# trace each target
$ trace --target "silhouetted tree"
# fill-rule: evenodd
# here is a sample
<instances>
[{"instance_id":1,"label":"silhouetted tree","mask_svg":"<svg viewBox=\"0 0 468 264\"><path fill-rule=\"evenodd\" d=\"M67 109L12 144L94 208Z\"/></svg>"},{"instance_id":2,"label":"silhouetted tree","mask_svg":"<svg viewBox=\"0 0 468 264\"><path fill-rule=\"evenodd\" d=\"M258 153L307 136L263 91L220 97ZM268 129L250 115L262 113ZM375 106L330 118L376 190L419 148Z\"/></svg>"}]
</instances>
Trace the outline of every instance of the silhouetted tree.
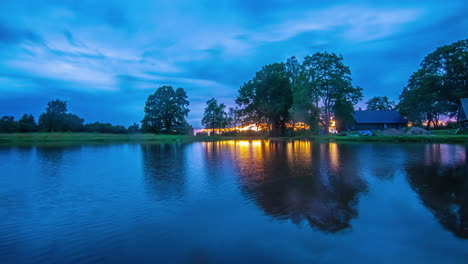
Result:
<instances>
[{"instance_id":1,"label":"silhouetted tree","mask_svg":"<svg viewBox=\"0 0 468 264\"><path fill-rule=\"evenodd\" d=\"M2 116L4 117L0 118L0 133L10 133L17 132L18 130L18 123L15 121L13 116Z\"/></svg>"},{"instance_id":2,"label":"silhouetted tree","mask_svg":"<svg viewBox=\"0 0 468 264\"><path fill-rule=\"evenodd\" d=\"M230 107L227 114L228 116L228 125L233 126L231 127L236 127L240 125L240 122L239 111L237 107L233 107L235 108Z\"/></svg>"},{"instance_id":3,"label":"silhouetted tree","mask_svg":"<svg viewBox=\"0 0 468 264\"><path fill-rule=\"evenodd\" d=\"M436 126L441 116L446 115L451 117L455 116L459 107L460 98L468 97L468 38L449 45L440 47L435 51L424 58L419 70L412 74L407 85L400 96L400 101L397 107L405 116L407 119L415 124L420 124L424 121L427 121L427 126L433 125Z\"/></svg>"},{"instance_id":4,"label":"silhouetted tree","mask_svg":"<svg viewBox=\"0 0 468 264\"><path fill-rule=\"evenodd\" d=\"M67 113L67 101L62 101L57 99L52 101L48 102L45 112L40 115L39 120L39 125L41 130L49 132L56 132L71 131L75 132L83 130L83 126L84 120L76 115Z\"/></svg>"},{"instance_id":5,"label":"silhouetted tree","mask_svg":"<svg viewBox=\"0 0 468 264\"><path fill-rule=\"evenodd\" d=\"M240 107L240 112L243 118L246 123L257 123L255 124L266 123L272 127L271 136L275 137L284 135L286 124L289 120L289 113L292 103L292 95L290 82L284 63L275 63L263 67L260 71L256 73L255 77L240 87L238 96L236 102Z\"/></svg>"},{"instance_id":6,"label":"silhouetted tree","mask_svg":"<svg viewBox=\"0 0 468 264\"><path fill-rule=\"evenodd\" d=\"M225 128L228 124L229 120L227 114L224 110L227 107L222 103L218 105L217 101L214 97L206 102L207 106L204 110L204 114L203 118L201 122L204 127L207 128L212 129L212 136L214 133L214 129L219 128Z\"/></svg>"},{"instance_id":7,"label":"silhouetted tree","mask_svg":"<svg viewBox=\"0 0 468 264\"><path fill-rule=\"evenodd\" d=\"M127 133L127 129L123 126L119 125L113 125L109 123L105 123L95 122L93 123L89 123L85 125L85 130L88 132L108 133L117 134L122 134Z\"/></svg>"},{"instance_id":8,"label":"silhouetted tree","mask_svg":"<svg viewBox=\"0 0 468 264\"><path fill-rule=\"evenodd\" d=\"M348 66L344 65L342 56L326 52L322 53L318 52L310 56L305 56L302 68L302 74L304 81L302 88L307 90L307 92L315 103L316 108L321 108L321 124L324 132L328 133L330 122L333 116L334 106L337 101L345 102L345 100L355 105L362 97L362 88L352 86L351 72Z\"/></svg>"},{"instance_id":9,"label":"silhouetted tree","mask_svg":"<svg viewBox=\"0 0 468 264\"><path fill-rule=\"evenodd\" d=\"M33 115L29 114L24 114L18 122L19 133L20 132L34 132L38 130L38 127L35 120Z\"/></svg>"},{"instance_id":10,"label":"silhouetted tree","mask_svg":"<svg viewBox=\"0 0 468 264\"><path fill-rule=\"evenodd\" d=\"M143 132L174 134L181 134L186 132L188 124L186 118L189 112L188 106L189 102L185 91L182 87L175 90L170 86L163 86L158 88L156 92L148 97L145 107L145 115L142 121L142 128Z\"/></svg>"},{"instance_id":11,"label":"silhouetted tree","mask_svg":"<svg viewBox=\"0 0 468 264\"><path fill-rule=\"evenodd\" d=\"M345 100L337 100L334 105L333 108L334 118L335 116L336 128L339 132L340 131L344 130L346 126L346 123L352 121L353 119L354 108L352 102Z\"/></svg>"},{"instance_id":12,"label":"silhouetted tree","mask_svg":"<svg viewBox=\"0 0 468 264\"><path fill-rule=\"evenodd\" d=\"M390 110L394 109L395 105L395 103L394 102L389 100L390 99L386 96L381 97L377 96L378 97L374 97L368 100L366 104L367 106L367 110Z\"/></svg>"},{"instance_id":13,"label":"silhouetted tree","mask_svg":"<svg viewBox=\"0 0 468 264\"><path fill-rule=\"evenodd\" d=\"M130 125L127 129L128 133L136 133L140 132L140 127L137 123L133 123L133 125Z\"/></svg>"}]
</instances>

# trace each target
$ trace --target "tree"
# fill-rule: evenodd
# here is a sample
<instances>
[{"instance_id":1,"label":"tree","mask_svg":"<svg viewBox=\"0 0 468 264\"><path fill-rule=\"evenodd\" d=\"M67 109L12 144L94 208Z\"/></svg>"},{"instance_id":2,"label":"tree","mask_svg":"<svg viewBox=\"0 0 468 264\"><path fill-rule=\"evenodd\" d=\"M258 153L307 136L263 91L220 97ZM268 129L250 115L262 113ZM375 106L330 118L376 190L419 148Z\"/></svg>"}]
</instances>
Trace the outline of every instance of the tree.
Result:
<instances>
[{"instance_id":1,"label":"tree","mask_svg":"<svg viewBox=\"0 0 468 264\"><path fill-rule=\"evenodd\" d=\"M71 131L75 132L83 130L83 124L84 120L76 115L67 112L67 101L62 101L57 99L52 101L48 102L45 112L40 115L39 120L39 127L43 130L49 132L56 132Z\"/></svg>"},{"instance_id":2,"label":"tree","mask_svg":"<svg viewBox=\"0 0 468 264\"><path fill-rule=\"evenodd\" d=\"M17 132L18 130L18 123L15 121L13 116L2 116L4 117L0 118L0 133L10 133Z\"/></svg>"},{"instance_id":3,"label":"tree","mask_svg":"<svg viewBox=\"0 0 468 264\"><path fill-rule=\"evenodd\" d=\"M367 110L382 110L380 111L386 110L390 110L394 109L395 105L395 104L392 100L391 102L387 96L380 97L376 96L378 97L374 97L368 100L366 104L367 106Z\"/></svg>"},{"instance_id":4,"label":"tree","mask_svg":"<svg viewBox=\"0 0 468 264\"><path fill-rule=\"evenodd\" d=\"M201 122L204 127L212 129L212 135L214 135L214 130L217 128L225 128L228 124L229 120L227 114L224 109L227 107L222 103L218 105L217 101L214 97L206 102L207 106L204 110L204 114L203 118Z\"/></svg>"},{"instance_id":5,"label":"tree","mask_svg":"<svg viewBox=\"0 0 468 264\"><path fill-rule=\"evenodd\" d=\"M426 56L422 62L419 69L409 77L407 86L403 90L397 107L407 118L407 119L417 125L427 121L427 126L437 126L439 118L445 115L451 117L455 116L459 107L460 98L468 97L468 39L456 42L452 44L437 48L434 52Z\"/></svg>"},{"instance_id":6,"label":"tree","mask_svg":"<svg viewBox=\"0 0 468 264\"><path fill-rule=\"evenodd\" d=\"M241 119L240 121L239 111L238 107L234 107L233 109L232 107L228 109L228 114L227 112L228 118L228 125L230 125L233 127L238 127L240 124Z\"/></svg>"},{"instance_id":7,"label":"tree","mask_svg":"<svg viewBox=\"0 0 468 264\"><path fill-rule=\"evenodd\" d=\"M140 128L139 124L135 123L132 124L134 125L130 125L127 129L128 133L136 133L140 132Z\"/></svg>"},{"instance_id":8,"label":"tree","mask_svg":"<svg viewBox=\"0 0 468 264\"><path fill-rule=\"evenodd\" d=\"M344 130L346 127L346 123L353 120L354 107L352 102L345 100L337 100L334 105L333 108L333 112L335 119L336 128L339 132L340 131Z\"/></svg>"},{"instance_id":9,"label":"tree","mask_svg":"<svg viewBox=\"0 0 468 264\"><path fill-rule=\"evenodd\" d=\"M19 132L33 132L37 131L38 128L35 120L33 115L29 114L24 114L18 122L18 126Z\"/></svg>"},{"instance_id":10,"label":"tree","mask_svg":"<svg viewBox=\"0 0 468 264\"><path fill-rule=\"evenodd\" d=\"M349 102L355 105L362 97L362 88L353 86L350 70L348 66L344 65L342 56L326 52L322 53L318 52L310 56L305 56L301 73L303 77L303 88L315 104L316 108L321 110L321 125L324 132L328 134L328 129L333 115L335 103L340 100L343 104L350 104L344 102Z\"/></svg>"},{"instance_id":11,"label":"tree","mask_svg":"<svg viewBox=\"0 0 468 264\"><path fill-rule=\"evenodd\" d=\"M289 121L289 113L292 103L292 94L290 82L285 67L284 63L274 63L263 67L259 72L257 72L254 78L243 85L239 90L239 94L236 101L240 108L240 112L245 122L258 124L265 123L271 127L271 136L275 137L284 135L287 121Z\"/></svg>"},{"instance_id":12,"label":"tree","mask_svg":"<svg viewBox=\"0 0 468 264\"><path fill-rule=\"evenodd\" d=\"M295 56L291 56L293 57L288 58L285 64L285 68L287 75L289 78L292 86L294 86L296 82L296 80L300 72L301 64L300 64Z\"/></svg>"},{"instance_id":13,"label":"tree","mask_svg":"<svg viewBox=\"0 0 468 264\"><path fill-rule=\"evenodd\" d=\"M123 126L119 125L113 125L109 123L105 123L95 122L93 123L89 123L85 125L85 131L90 132L106 133L119 134L123 134L127 133L127 129Z\"/></svg>"},{"instance_id":14,"label":"tree","mask_svg":"<svg viewBox=\"0 0 468 264\"><path fill-rule=\"evenodd\" d=\"M142 128L143 132L173 134L183 134L187 129L188 124L186 118L188 115L189 111L188 107L189 103L185 90L181 88L174 90L172 86L162 86L156 90L156 92L148 97L145 107L145 115L142 121Z\"/></svg>"}]
</instances>

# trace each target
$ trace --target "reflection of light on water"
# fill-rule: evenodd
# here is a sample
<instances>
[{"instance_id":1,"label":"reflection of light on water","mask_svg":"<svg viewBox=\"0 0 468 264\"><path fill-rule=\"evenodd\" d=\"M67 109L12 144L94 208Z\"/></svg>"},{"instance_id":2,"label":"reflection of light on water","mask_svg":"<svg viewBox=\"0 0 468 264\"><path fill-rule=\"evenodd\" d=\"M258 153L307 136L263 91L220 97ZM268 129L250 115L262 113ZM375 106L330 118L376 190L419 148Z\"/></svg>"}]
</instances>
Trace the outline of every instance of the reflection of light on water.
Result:
<instances>
[{"instance_id":1,"label":"reflection of light on water","mask_svg":"<svg viewBox=\"0 0 468 264\"><path fill-rule=\"evenodd\" d=\"M464 146L457 145L441 144L432 144L425 147L424 158L425 165L432 165L436 164L447 165L451 165L462 164L466 162L466 151Z\"/></svg>"},{"instance_id":2,"label":"reflection of light on water","mask_svg":"<svg viewBox=\"0 0 468 264\"><path fill-rule=\"evenodd\" d=\"M261 124L252 124L234 127L220 128L214 128L194 129L193 133L194 133L195 136L197 133L205 133L211 135L212 133L216 134L220 134L228 132L235 132L258 131L262 131L271 129L271 126L269 126L265 123ZM286 127L295 131L300 130L307 130L311 127L305 123L301 122L296 122L293 126L292 122L288 122L290 123L286 123ZM336 132L331 132L334 133Z\"/></svg>"},{"instance_id":3,"label":"reflection of light on water","mask_svg":"<svg viewBox=\"0 0 468 264\"><path fill-rule=\"evenodd\" d=\"M329 151L330 161L332 169L337 170L339 166L339 158L338 147L336 143L329 143Z\"/></svg>"},{"instance_id":4,"label":"reflection of light on water","mask_svg":"<svg viewBox=\"0 0 468 264\"><path fill-rule=\"evenodd\" d=\"M310 162L311 155L312 153L311 148L310 141L295 141L291 142L288 142L286 146L287 154L287 158L288 162L292 164L297 163L297 165L299 164L306 163Z\"/></svg>"}]
</instances>

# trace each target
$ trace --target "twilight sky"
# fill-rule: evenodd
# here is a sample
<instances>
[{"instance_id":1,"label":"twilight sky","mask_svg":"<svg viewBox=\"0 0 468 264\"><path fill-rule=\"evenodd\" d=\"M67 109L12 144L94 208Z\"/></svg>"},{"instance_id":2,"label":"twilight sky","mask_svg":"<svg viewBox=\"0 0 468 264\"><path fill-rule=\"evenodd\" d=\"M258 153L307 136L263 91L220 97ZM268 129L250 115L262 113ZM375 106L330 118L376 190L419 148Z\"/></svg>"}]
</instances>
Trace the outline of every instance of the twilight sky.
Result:
<instances>
[{"instance_id":1,"label":"twilight sky","mask_svg":"<svg viewBox=\"0 0 468 264\"><path fill-rule=\"evenodd\" d=\"M144 103L148 95L163 85L182 87L187 91L190 102L189 122L196 128L201 127L200 121L206 101L212 97L232 107L239 87L251 78L265 64L284 61L292 54L299 58L321 51L340 53L351 68L354 84L364 88L365 100L374 96L387 96L396 101L411 72L416 70L423 57L439 46L468 38L468 5L465 0L385 1L300 1L272 0L267 1L239 0L160 1L146 0L123 1L59 0L1 0L0 13L0 116L11 115L18 117L24 113L40 114L49 100L57 98L67 100L70 111L84 118L86 122L96 121L127 125L142 120Z\"/></svg>"}]
</instances>

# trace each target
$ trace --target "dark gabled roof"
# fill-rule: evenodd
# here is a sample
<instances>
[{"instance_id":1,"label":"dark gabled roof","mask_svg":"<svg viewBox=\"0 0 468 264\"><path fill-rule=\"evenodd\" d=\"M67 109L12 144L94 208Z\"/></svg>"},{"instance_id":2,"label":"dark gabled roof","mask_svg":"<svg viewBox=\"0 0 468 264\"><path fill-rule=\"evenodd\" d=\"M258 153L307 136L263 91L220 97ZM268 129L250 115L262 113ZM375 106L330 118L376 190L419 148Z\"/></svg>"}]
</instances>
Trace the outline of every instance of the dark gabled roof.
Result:
<instances>
[{"instance_id":1,"label":"dark gabled roof","mask_svg":"<svg viewBox=\"0 0 468 264\"><path fill-rule=\"evenodd\" d=\"M353 116L356 123L379 124L406 124L407 120L398 112L393 110L385 111L375 111L367 110L363 111L359 110L354 112Z\"/></svg>"},{"instance_id":2,"label":"dark gabled roof","mask_svg":"<svg viewBox=\"0 0 468 264\"><path fill-rule=\"evenodd\" d=\"M468 120L468 98L461 98L460 101L461 102L459 112L459 122L467 122Z\"/></svg>"}]
</instances>

